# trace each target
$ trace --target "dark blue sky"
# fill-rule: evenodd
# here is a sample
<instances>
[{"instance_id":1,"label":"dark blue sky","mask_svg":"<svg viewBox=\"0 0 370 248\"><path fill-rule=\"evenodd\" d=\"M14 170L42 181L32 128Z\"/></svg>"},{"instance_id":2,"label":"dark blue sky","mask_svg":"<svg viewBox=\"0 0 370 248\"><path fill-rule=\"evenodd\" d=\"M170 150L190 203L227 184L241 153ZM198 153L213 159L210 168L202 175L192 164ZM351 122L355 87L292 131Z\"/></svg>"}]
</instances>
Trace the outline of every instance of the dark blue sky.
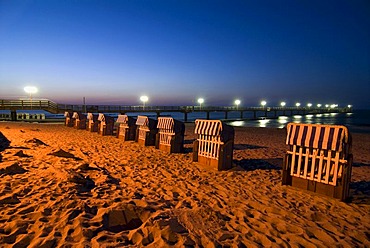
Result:
<instances>
[{"instance_id":1,"label":"dark blue sky","mask_svg":"<svg viewBox=\"0 0 370 248\"><path fill-rule=\"evenodd\" d=\"M90 0L42 1L0 1L0 98L14 98L27 97L22 88L28 85L38 86L39 91L34 97L47 98L62 103L82 103L82 97L86 97L87 103L125 104L140 105L139 98L142 94L148 95L150 105L196 104L197 97L204 97L206 105L232 105L235 99L239 98L243 105L258 105L263 99L273 106L284 100L290 106L298 101L302 103L337 103L341 105L352 104L356 107L370 107L370 4L368 0L336 1L323 0L261 1L174 1L94 1Z\"/></svg>"}]
</instances>

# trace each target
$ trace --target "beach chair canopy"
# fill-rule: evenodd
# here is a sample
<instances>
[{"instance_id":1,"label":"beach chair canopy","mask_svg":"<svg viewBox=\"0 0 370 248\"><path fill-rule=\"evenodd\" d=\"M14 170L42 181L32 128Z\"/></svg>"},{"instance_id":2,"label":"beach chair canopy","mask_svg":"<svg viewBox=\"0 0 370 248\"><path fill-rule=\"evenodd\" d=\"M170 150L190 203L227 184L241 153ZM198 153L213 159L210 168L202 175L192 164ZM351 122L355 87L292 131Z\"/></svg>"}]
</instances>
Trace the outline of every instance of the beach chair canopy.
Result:
<instances>
[{"instance_id":1,"label":"beach chair canopy","mask_svg":"<svg viewBox=\"0 0 370 248\"><path fill-rule=\"evenodd\" d=\"M234 138L234 129L231 127L225 124L219 120L205 120L197 119L195 122L195 134L201 135L218 136L220 137L222 142L226 142Z\"/></svg>"},{"instance_id":2,"label":"beach chair canopy","mask_svg":"<svg viewBox=\"0 0 370 248\"><path fill-rule=\"evenodd\" d=\"M93 113L88 113L87 116L88 121L89 120L96 121L98 119L98 115L94 115Z\"/></svg>"},{"instance_id":3,"label":"beach chair canopy","mask_svg":"<svg viewBox=\"0 0 370 248\"><path fill-rule=\"evenodd\" d=\"M67 111L64 113L64 117L68 117L71 118L73 113L72 111Z\"/></svg>"},{"instance_id":4,"label":"beach chair canopy","mask_svg":"<svg viewBox=\"0 0 370 248\"><path fill-rule=\"evenodd\" d=\"M147 117L148 116L138 116L136 121L136 125L139 126L143 127L147 127L151 130L156 128L156 121Z\"/></svg>"},{"instance_id":5,"label":"beach chair canopy","mask_svg":"<svg viewBox=\"0 0 370 248\"><path fill-rule=\"evenodd\" d=\"M185 130L185 126L184 126L183 122L181 122L172 118L173 117L158 117L158 122L157 127L161 132L174 133L181 133L183 134Z\"/></svg>"},{"instance_id":6,"label":"beach chair canopy","mask_svg":"<svg viewBox=\"0 0 370 248\"><path fill-rule=\"evenodd\" d=\"M118 115L118 117L116 121L117 123L122 124L127 124L129 126L135 126L136 124L136 120L132 116L122 115Z\"/></svg>"},{"instance_id":7,"label":"beach chair canopy","mask_svg":"<svg viewBox=\"0 0 370 248\"><path fill-rule=\"evenodd\" d=\"M118 123L122 123L127 124L128 120L128 116L126 115L118 115L118 117L116 121Z\"/></svg>"},{"instance_id":8,"label":"beach chair canopy","mask_svg":"<svg viewBox=\"0 0 370 248\"><path fill-rule=\"evenodd\" d=\"M105 114L99 113L98 120L99 121L107 123L111 123L114 122L114 118L110 116Z\"/></svg>"},{"instance_id":9,"label":"beach chair canopy","mask_svg":"<svg viewBox=\"0 0 370 248\"><path fill-rule=\"evenodd\" d=\"M344 126L329 125L311 124L305 124L289 123L287 126L287 134L286 145L295 145L299 146L310 147L318 149L329 150L342 152L344 147L344 143L348 143L349 137L348 129Z\"/></svg>"},{"instance_id":10,"label":"beach chair canopy","mask_svg":"<svg viewBox=\"0 0 370 248\"><path fill-rule=\"evenodd\" d=\"M86 119L86 115L85 115L80 112L74 112L72 116L72 118L81 120Z\"/></svg>"}]
</instances>

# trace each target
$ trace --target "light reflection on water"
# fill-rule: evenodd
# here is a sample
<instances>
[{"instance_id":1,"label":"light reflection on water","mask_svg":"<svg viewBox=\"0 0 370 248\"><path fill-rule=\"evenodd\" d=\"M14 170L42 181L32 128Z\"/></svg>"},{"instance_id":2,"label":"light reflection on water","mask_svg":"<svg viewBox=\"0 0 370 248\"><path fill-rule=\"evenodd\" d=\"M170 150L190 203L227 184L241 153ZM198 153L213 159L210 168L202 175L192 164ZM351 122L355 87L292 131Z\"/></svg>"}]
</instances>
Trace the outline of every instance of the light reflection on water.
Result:
<instances>
[{"instance_id":1,"label":"light reflection on water","mask_svg":"<svg viewBox=\"0 0 370 248\"><path fill-rule=\"evenodd\" d=\"M250 119L246 120L228 121L227 123L233 126L257 127L278 128L283 128L290 122L300 123L317 124L340 125L347 125L350 129L359 131L360 132L370 132L369 124L367 119L362 119L361 125L359 128L356 119L354 119L355 115L351 113L352 114L337 114L339 113L332 114L325 114L303 115L285 116L281 116L277 118L254 120Z\"/></svg>"}]
</instances>

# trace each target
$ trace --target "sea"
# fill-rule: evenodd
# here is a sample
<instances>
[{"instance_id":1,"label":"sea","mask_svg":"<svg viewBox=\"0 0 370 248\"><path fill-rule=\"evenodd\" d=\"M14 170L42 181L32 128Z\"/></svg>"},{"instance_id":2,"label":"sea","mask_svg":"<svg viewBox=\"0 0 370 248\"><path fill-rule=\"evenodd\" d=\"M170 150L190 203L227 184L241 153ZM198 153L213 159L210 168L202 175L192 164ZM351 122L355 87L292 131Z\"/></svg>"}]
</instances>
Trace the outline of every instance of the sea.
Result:
<instances>
[{"instance_id":1,"label":"sea","mask_svg":"<svg viewBox=\"0 0 370 248\"><path fill-rule=\"evenodd\" d=\"M336 113L314 114L302 115L284 116L280 116L276 118L272 116L265 117L261 116L254 119L252 112L244 112L242 119L239 112L235 111L227 113L229 118L225 119L225 112L210 112L210 119L221 120L232 126L239 127L249 127L272 128L284 128L288 122L315 124L344 125L348 127L351 132L362 133L370 133L370 109L364 109L362 110L355 110L351 113ZM64 119L64 114L51 114L47 112L39 110L40 111L16 111L24 113L45 114L46 120ZM197 119L206 119L206 112L194 112L188 114L188 122L194 121ZM184 121L184 114L176 112L163 112L160 116L169 116L181 121ZM149 113L142 112L140 113L126 113L130 116L145 115L151 118L156 118L156 113L147 112ZM110 113L106 114L116 118L119 113ZM0 114L8 112L6 111L0 111Z\"/></svg>"}]
</instances>

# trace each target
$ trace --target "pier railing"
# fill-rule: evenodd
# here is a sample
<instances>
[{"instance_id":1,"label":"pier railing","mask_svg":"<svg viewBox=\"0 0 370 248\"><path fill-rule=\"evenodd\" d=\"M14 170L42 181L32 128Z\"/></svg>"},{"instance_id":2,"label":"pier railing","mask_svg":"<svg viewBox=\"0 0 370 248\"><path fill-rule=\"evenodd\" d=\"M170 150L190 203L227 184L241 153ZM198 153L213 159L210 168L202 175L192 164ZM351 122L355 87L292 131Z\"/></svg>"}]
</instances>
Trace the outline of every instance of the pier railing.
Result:
<instances>
[{"instance_id":1,"label":"pier railing","mask_svg":"<svg viewBox=\"0 0 370 248\"><path fill-rule=\"evenodd\" d=\"M58 105L54 102L46 99L44 100L0 100L0 110L44 110L53 113L58 113Z\"/></svg>"},{"instance_id":2,"label":"pier railing","mask_svg":"<svg viewBox=\"0 0 370 248\"><path fill-rule=\"evenodd\" d=\"M63 113L66 111L74 111L98 113L119 113L123 114L135 112L155 112L159 117L162 112L179 112L184 113L186 121L187 117L187 114L193 112L206 112L208 120L211 112L224 112L226 120L228 117L228 112L236 111L240 113L240 118L243 118L243 112L252 112L255 119L257 116L257 112L263 112L263 116L268 116L268 112L273 112L274 116L283 115L304 114L337 113L343 113L350 112L353 110L347 107L343 108L326 108L322 107L318 108L314 107L254 107L226 106L147 106L135 106L113 105L81 105L59 104L56 103L47 99L37 99L33 100L0 100L0 110L10 110L14 117L17 110L44 110L54 114Z\"/></svg>"}]
</instances>

